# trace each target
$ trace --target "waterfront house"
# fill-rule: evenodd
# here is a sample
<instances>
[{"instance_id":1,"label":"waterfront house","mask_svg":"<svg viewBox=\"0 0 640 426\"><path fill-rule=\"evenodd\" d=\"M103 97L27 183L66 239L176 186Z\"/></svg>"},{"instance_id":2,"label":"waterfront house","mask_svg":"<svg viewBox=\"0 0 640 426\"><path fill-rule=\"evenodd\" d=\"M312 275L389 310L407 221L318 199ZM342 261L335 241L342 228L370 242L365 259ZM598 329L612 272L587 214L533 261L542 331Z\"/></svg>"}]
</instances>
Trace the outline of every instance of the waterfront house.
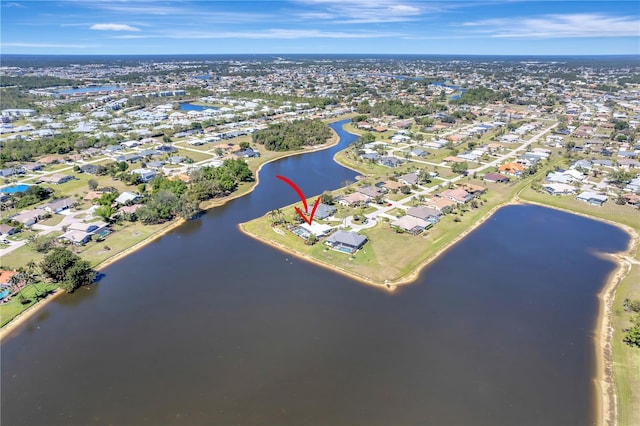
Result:
<instances>
[{"instance_id":1,"label":"waterfront house","mask_svg":"<svg viewBox=\"0 0 640 426\"><path fill-rule=\"evenodd\" d=\"M588 191L584 191L577 196L577 200L583 201L596 206L600 206L606 202L608 198L608 196L595 193Z\"/></svg>"},{"instance_id":2,"label":"waterfront house","mask_svg":"<svg viewBox=\"0 0 640 426\"><path fill-rule=\"evenodd\" d=\"M313 217L320 219L325 219L335 213L338 210L334 207L323 203L319 203L317 209L316 207L315 216ZM313 203L309 208L313 210L315 206Z\"/></svg>"},{"instance_id":3,"label":"waterfront house","mask_svg":"<svg viewBox=\"0 0 640 426\"><path fill-rule=\"evenodd\" d=\"M68 230L80 231L91 234L93 233L97 233L106 229L108 225L106 222L100 221L90 223L78 222L73 223L68 226Z\"/></svg>"},{"instance_id":4,"label":"waterfront house","mask_svg":"<svg viewBox=\"0 0 640 426\"><path fill-rule=\"evenodd\" d=\"M85 232L81 230L69 230L59 237L60 240L65 240L75 245L80 245L88 243L91 239L91 234Z\"/></svg>"},{"instance_id":5,"label":"waterfront house","mask_svg":"<svg viewBox=\"0 0 640 426\"><path fill-rule=\"evenodd\" d=\"M409 215L406 215L401 217L395 221L391 223L392 226L399 228L414 235L416 235L427 229L433 225L432 223L417 217Z\"/></svg>"},{"instance_id":6,"label":"waterfront house","mask_svg":"<svg viewBox=\"0 0 640 426\"><path fill-rule=\"evenodd\" d=\"M315 235L317 237L321 237L326 235L333 229L330 225L322 224L317 222L313 222L310 226L308 223L305 222L299 225L299 227L305 230L309 234Z\"/></svg>"},{"instance_id":7,"label":"waterfront house","mask_svg":"<svg viewBox=\"0 0 640 426\"><path fill-rule=\"evenodd\" d=\"M443 198L447 198L459 204L463 204L469 201L475 197L466 191L462 189L448 189L436 195Z\"/></svg>"},{"instance_id":8,"label":"waterfront house","mask_svg":"<svg viewBox=\"0 0 640 426\"><path fill-rule=\"evenodd\" d=\"M327 238L326 245L327 245L335 250L349 253L353 253L362 247L367 242L367 238L359 234L349 231L339 230Z\"/></svg>"}]
</instances>

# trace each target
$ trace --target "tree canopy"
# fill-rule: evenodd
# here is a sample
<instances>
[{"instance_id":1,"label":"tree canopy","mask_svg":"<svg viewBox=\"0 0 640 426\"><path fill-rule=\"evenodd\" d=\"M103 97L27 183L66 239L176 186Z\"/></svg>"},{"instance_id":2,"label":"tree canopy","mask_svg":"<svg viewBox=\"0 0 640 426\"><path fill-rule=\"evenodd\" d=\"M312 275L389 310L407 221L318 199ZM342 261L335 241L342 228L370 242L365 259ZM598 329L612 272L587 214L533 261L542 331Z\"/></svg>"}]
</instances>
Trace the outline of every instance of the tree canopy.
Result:
<instances>
[{"instance_id":1,"label":"tree canopy","mask_svg":"<svg viewBox=\"0 0 640 426\"><path fill-rule=\"evenodd\" d=\"M332 136L331 130L327 124L319 120L304 119L295 121L272 124L266 129L260 130L253 134L253 142L263 144L267 150L274 151L287 151L300 149L304 146L323 144Z\"/></svg>"}]
</instances>

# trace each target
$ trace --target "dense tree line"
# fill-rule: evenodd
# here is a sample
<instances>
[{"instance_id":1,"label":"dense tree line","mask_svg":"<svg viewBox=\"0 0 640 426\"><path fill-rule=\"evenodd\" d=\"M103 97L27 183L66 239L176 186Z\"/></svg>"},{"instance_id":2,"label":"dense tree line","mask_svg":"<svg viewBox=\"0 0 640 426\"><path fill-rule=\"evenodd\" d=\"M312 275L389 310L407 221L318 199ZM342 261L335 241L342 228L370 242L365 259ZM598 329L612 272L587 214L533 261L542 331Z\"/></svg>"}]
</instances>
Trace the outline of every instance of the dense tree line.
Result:
<instances>
[{"instance_id":1,"label":"dense tree line","mask_svg":"<svg viewBox=\"0 0 640 426\"><path fill-rule=\"evenodd\" d=\"M458 99L451 101L453 103L474 105L482 103L487 103L499 101L504 99L505 95L501 92L490 89L488 88L480 87L476 88L470 89L462 94Z\"/></svg>"},{"instance_id":2,"label":"dense tree line","mask_svg":"<svg viewBox=\"0 0 640 426\"><path fill-rule=\"evenodd\" d=\"M194 217L201 211L199 206L200 202L213 198L225 196L236 190L240 182L246 182L253 181L254 177L246 162L240 159L234 160L225 160L221 167L205 167L192 173L190 182L188 184L179 180L172 180L162 176L158 176L150 182L149 187L151 192L146 198L146 202L136 213L137 218L146 224L162 223L178 216L188 219Z\"/></svg>"},{"instance_id":3,"label":"dense tree line","mask_svg":"<svg viewBox=\"0 0 640 426\"><path fill-rule=\"evenodd\" d=\"M0 82L0 87L16 86L20 89L25 90L42 88L60 86L73 86L83 83L73 79L65 79L52 76L4 76Z\"/></svg>"},{"instance_id":4,"label":"dense tree line","mask_svg":"<svg viewBox=\"0 0 640 426\"><path fill-rule=\"evenodd\" d=\"M17 108L32 109L38 109L34 103L35 99L34 95L29 94L17 88L11 87L0 89L0 109L13 109Z\"/></svg>"},{"instance_id":5,"label":"dense tree line","mask_svg":"<svg viewBox=\"0 0 640 426\"><path fill-rule=\"evenodd\" d=\"M319 120L304 119L291 122L287 122L272 124L267 128L253 133L253 142L264 145L266 150L275 151L286 151L299 149L308 145L316 145L325 143L332 135L330 127L325 123Z\"/></svg>"},{"instance_id":6,"label":"dense tree line","mask_svg":"<svg viewBox=\"0 0 640 426\"><path fill-rule=\"evenodd\" d=\"M17 138L0 143L0 167L7 162L19 161L24 162L32 161L43 155L58 154L67 154L72 152L76 152L82 149L97 146L105 146L118 143L118 139L105 137L99 138L88 137L79 133L70 132L66 132L59 135L42 138L37 141L32 141Z\"/></svg>"},{"instance_id":7,"label":"dense tree line","mask_svg":"<svg viewBox=\"0 0 640 426\"><path fill-rule=\"evenodd\" d=\"M423 106L397 100L384 100L378 102L374 105L369 104L367 101L360 103L358 107L358 112L362 114L369 114L374 117L381 117L387 115L391 115L396 116L402 119L425 115L436 111L432 105Z\"/></svg>"}]
</instances>

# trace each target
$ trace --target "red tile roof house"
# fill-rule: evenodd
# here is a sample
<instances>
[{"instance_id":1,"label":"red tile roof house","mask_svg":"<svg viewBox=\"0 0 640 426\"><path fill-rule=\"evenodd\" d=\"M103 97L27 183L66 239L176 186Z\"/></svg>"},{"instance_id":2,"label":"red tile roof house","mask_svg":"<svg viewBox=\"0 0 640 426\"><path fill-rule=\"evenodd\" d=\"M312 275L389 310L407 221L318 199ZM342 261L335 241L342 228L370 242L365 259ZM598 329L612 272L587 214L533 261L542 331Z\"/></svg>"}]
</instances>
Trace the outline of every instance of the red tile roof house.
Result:
<instances>
[{"instance_id":1,"label":"red tile roof house","mask_svg":"<svg viewBox=\"0 0 640 426\"><path fill-rule=\"evenodd\" d=\"M17 231L18 230L14 227L6 224L0 224L0 235L12 235L16 233Z\"/></svg>"}]
</instances>

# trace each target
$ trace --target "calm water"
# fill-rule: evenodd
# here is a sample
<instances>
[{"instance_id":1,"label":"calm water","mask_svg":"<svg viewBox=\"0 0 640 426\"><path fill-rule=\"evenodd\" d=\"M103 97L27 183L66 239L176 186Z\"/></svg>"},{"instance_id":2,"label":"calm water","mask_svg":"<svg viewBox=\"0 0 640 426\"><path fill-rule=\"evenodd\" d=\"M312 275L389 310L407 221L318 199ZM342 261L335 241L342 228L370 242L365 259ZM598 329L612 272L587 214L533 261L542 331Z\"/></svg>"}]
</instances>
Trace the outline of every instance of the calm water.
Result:
<instances>
[{"instance_id":1,"label":"calm water","mask_svg":"<svg viewBox=\"0 0 640 426\"><path fill-rule=\"evenodd\" d=\"M593 256L594 251L616 252L625 249L627 236L612 226L536 206L512 206L503 209L421 274L418 283L389 295L271 249L239 233L236 224L297 200L294 192L274 175L283 175L295 181L307 195L338 186L355 175L329 161L339 148L287 159L265 166L257 190L188 224L105 270L106 277L98 284L50 303L2 345L2 425L74 424L375 425L460 424L492 425L583 424L592 423L593 330L597 308L596 294L614 265ZM341 131L343 147L355 138Z\"/></svg>"},{"instance_id":2,"label":"calm water","mask_svg":"<svg viewBox=\"0 0 640 426\"><path fill-rule=\"evenodd\" d=\"M185 111L202 111L206 109L211 109L215 110L220 109L217 107L197 105L196 105L189 103L180 103L179 106L180 106L180 110Z\"/></svg>"}]
</instances>

